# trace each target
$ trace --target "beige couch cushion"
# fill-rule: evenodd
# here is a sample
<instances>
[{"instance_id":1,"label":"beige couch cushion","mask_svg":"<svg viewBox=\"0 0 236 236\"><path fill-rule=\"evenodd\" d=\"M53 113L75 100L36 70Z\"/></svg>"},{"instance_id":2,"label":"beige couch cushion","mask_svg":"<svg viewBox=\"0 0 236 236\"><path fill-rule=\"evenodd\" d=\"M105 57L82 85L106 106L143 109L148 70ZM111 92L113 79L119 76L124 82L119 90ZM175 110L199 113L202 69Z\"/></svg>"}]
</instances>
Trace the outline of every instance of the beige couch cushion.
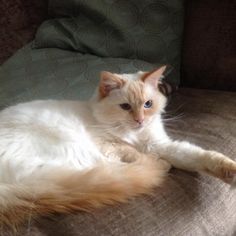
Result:
<instances>
[{"instance_id":1,"label":"beige couch cushion","mask_svg":"<svg viewBox=\"0 0 236 236\"><path fill-rule=\"evenodd\" d=\"M103 209L97 211L92 214L80 213L68 216L56 216L51 219L42 219L37 222L31 222L25 227L19 230L19 235L46 236L94 236L99 235L108 236L112 235L117 236L127 235L128 236L164 236L189 235L199 236L204 235L231 236L236 235L236 191L231 189L229 186L211 177L179 170L173 169L170 173L167 183L162 189L157 189L152 196L143 196L130 201L129 203ZM169 134L174 137L180 139L188 140L207 148L223 152L233 158L236 158L236 93L232 93L213 91L186 89L181 89L171 100L168 110L168 115L173 116L182 116L175 120L166 121ZM2 235L10 235L6 233Z\"/></svg>"}]
</instances>

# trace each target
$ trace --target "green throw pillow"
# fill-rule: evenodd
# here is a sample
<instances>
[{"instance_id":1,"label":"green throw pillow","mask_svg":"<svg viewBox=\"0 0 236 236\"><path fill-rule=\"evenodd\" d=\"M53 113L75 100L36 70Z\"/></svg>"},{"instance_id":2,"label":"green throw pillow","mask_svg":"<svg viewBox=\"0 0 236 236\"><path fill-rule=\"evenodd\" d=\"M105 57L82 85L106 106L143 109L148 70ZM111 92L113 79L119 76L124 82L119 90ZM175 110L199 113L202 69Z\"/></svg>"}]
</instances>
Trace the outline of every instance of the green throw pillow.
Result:
<instances>
[{"instance_id":1,"label":"green throw pillow","mask_svg":"<svg viewBox=\"0 0 236 236\"><path fill-rule=\"evenodd\" d=\"M174 68L168 77L168 81L177 86L179 82L179 71L180 59L181 39L183 24L183 0L95 0L49 0L49 13L54 18L44 22L38 30L35 41L35 48L58 48L77 51L86 54L92 54L101 57L125 58L138 59L151 63L154 65L169 64Z\"/></svg>"}]
</instances>

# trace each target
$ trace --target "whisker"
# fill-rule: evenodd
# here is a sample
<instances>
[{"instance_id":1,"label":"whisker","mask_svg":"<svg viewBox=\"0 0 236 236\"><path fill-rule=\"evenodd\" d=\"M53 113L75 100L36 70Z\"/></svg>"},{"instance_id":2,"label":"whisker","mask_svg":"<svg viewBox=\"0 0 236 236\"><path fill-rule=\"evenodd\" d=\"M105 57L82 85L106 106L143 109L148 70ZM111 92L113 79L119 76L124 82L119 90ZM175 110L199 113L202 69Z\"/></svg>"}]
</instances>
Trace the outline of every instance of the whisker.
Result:
<instances>
[{"instance_id":1,"label":"whisker","mask_svg":"<svg viewBox=\"0 0 236 236\"><path fill-rule=\"evenodd\" d=\"M162 121L164 122L168 121L166 122L172 121L176 121L180 120L186 116L182 113L183 114L179 114L175 116L169 117L170 116L164 117L166 116L162 117Z\"/></svg>"}]
</instances>

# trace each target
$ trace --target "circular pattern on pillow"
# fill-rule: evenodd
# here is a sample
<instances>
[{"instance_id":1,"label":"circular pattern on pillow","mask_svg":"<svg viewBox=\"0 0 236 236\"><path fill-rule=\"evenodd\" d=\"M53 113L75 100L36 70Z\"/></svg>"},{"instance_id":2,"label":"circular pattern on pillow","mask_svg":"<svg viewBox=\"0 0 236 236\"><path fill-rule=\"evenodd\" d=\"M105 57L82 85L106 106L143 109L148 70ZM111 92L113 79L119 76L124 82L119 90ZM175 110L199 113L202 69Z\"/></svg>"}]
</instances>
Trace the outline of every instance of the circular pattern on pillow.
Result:
<instances>
[{"instance_id":1,"label":"circular pattern on pillow","mask_svg":"<svg viewBox=\"0 0 236 236\"><path fill-rule=\"evenodd\" d=\"M149 71L153 70L155 66L154 65L144 61L137 60L133 60L132 62L134 67L137 68L138 71ZM156 67L158 67L157 65Z\"/></svg>"},{"instance_id":2,"label":"circular pattern on pillow","mask_svg":"<svg viewBox=\"0 0 236 236\"><path fill-rule=\"evenodd\" d=\"M78 75L78 77L87 70L88 65L86 61L80 61L74 59L74 58L70 58L65 61L66 60L62 60L61 59L60 64L59 63L56 72L55 70L55 74L56 78L58 76L63 77L68 80L73 79L75 79L75 75Z\"/></svg>"},{"instance_id":3,"label":"circular pattern on pillow","mask_svg":"<svg viewBox=\"0 0 236 236\"><path fill-rule=\"evenodd\" d=\"M32 81L30 78L29 78L31 86L29 92L31 99L38 99L47 98L60 93L65 90L68 85L68 83L65 78L64 76L58 76L58 74L55 78L55 74L50 74L43 77L41 76L34 76Z\"/></svg>"},{"instance_id":4,"label":"circular pattern on pillow","mask_svg":"<svg viewBox=\"0 0 236 236\"><path fill-rule=\"evenodd\" d=\"M118 31L113 31L107 35L106 42L106 46L107 56L111 55L114 57L123 57L127 58L131 57L132 54L134 54L134 49L135 43L131 36L129 34L129 37L125 37L125 35L123 35Z\"/></svg>"},{"instance_id":5,"label":"circular pattern on pillow","mask_svg":"<svg viewBox=\"0 0 236 236\"><path fill-rule=\"evenodd\" d=\"M179 11L175 12L172 16L171 22L171 26L176 35L181 35L182 31L183 31L183 27L182 23L183 19L183 15L184 15L182 11Z\"/></svg>"},{"instance_id":6,"label":"circular pattern on pillow","mask_svg":"<svg viewBox=\"0 0 236 236\"><path fill-rule=\"evenodd\" d=\"M120 72L120 68L117 66L113 64L103 63L105 64L101 63L103 64L99 64L94 66L89 66L87 70L85 71L85 75L84 73L86 79L89 80L94 81L98 80L99 76L101 71L110 71L114 73L118 73Z\"/></svg>"},{"instance_id":7,"label":"circular pattern on pillow","mask_svg":"<svg viewBox=\"0 0 236 236\"><path fill-rule=\"evenodd\" d=\"M76 37L76 42L78 46L78 48L84 48L84 51L87 52L95 50L99 50L99 49L105 42L106 37L106 33L105 29L101 26L97 25L94 24L96 23L90 23L92 24L85 25L82 27L77 29L77 32L75 33Z\"/></svg>"},{"instance_id":8,"label":"circular pattern on pillow","mask_svg":"<svg viewBox=\"0 0 236 236\"><path fill-rule=\"evenodd\" d=\"M166 50L166 45L162 38L156 35L146 35L137 42L137 55L139 59L149 61L147 62L155 63L159 63L164 59Z\"/></svg>"},{"instance_id":9,"label":"circular pattern on pillow","mask_svg":"<svg viewBox=\"0 0 236 236\"><path fill-rule=\"evenodd\" d=\"M116 25L121 28L124 29L129 29L135 26L138 22L139 17L138 10L137 6L133 2L126 0L117 0L112 4L108 10L108 19L110 19L112 24Z\"/></svg>"},{"instance_id":10,"label":"circular pattern on pillow","mask_svg":"<svg viewBox=\"0 0 236 236\"><path fill-rule=\"evenodd\" d=\"M152 3L145 7L142 13L141 18L141 24L143 28L146 32L157 34L161 33L162 32L166 29L168 28L170 21L170 17L168 8L162 3L158 2L154 3Z\"/></svg>"}]
</instances>

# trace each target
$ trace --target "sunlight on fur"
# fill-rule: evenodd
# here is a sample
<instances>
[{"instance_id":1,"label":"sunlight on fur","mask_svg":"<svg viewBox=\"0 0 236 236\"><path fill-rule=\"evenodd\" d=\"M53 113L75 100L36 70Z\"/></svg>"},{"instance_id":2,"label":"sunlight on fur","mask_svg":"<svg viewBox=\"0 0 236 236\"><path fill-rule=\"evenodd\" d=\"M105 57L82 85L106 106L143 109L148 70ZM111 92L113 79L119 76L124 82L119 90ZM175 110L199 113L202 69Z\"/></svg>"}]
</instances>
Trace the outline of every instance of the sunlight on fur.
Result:
<instances>
[{"instance_id":1,"label":"sunlight on fur","mask_svg":"<svg viewBox=\"0 0 236 236\"><path fill-rule=\"evenodd\" d=\"M171 165L186 170L210 174L228 183L235 181L236 163L222 154L214 151L208 151L187 142L174 141L166 134L163 123L162 114L165 108L167 99L157 87L161 83L160 79L167 66L163 66L151 72L139 72L135 74L114 74L110 72L101 72L101 77L99 85L92 98L88 101L65 101L47 100L28 102L7 108L0 112L0 223L11 227L25 221L30 224L31 220L38 216L44 216L56 213L67 213L77 210L90 211L95 208L124 201L137 195L150 193L153 188L162 185Z\"/></svg>"}]
</instances>

